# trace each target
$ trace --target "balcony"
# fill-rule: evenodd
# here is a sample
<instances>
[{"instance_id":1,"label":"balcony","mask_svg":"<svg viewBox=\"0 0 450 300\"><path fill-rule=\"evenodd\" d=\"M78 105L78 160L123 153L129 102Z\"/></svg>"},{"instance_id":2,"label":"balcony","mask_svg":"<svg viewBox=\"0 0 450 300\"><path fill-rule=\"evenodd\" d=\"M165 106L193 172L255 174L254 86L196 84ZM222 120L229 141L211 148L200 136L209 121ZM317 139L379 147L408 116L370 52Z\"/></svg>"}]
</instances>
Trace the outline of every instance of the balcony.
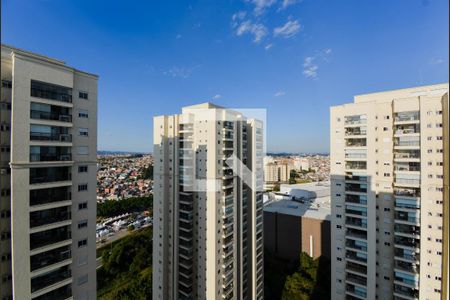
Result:
<instances>
[{"instance_id":1,"label":"balcony","mask_svg":"<svg viewBox=\"0 0 450 300\"><path fill-rule=\"evenodd\" d=\"M30 246L31 250L39 248L71 239L71 235L70 226L61 227L48 230L30 234Z\"/></svg>"},{"instance_id":2,"label":"balcony","mask_svg":"<svg viewBox=\"0 0 450 300\"><path fill-rule=\"evenodd\" d=\"M403 137L395 137L394 140L394 146L397 147L407 147L405 148L412 147L420 147L420 137L418 136L405 136Z\"/></svg>"},{"instance_id":3,"label":"balcony","mask_svg":"<svg viewBox=\"0 0 450 300\"><path fill-rule=\"evenodd\" d=\"M346 291L351 294L353 294L359 297L366 298L367 294L367 292L365 288L363 288L349 284L347 284L346 287Z\"/></svg>"},{"instance_id":4,"label":"balcony","mask_svg":"<svg viewBox=\"0 0 450 300\"><path fill-rule=\"evenodd\" d=\"M346 239L346 247L362 251L367 252L367 243L365 242L349 239Z\"/></svg>"},{"instance_id":5,"label":"balcony","mask_svg":"<svg viewBox=\"0 0 450 300\"><path fill-rule=\"evenodd\" d=\"M71 187L69 186L67 187L60 187L52 188L38 189L30 190L30 206L41 205L46 204L63 201L71 200Z\"/></svg>"},{"instance_id":6,"label":"balcony","mask_svg":"<svg viewBox=\"0 0 450 300\"><path fill-rule=\"evenodd\" d=\"M72 88L58 85L54 84L46 83L34 80L31 80L31 87L30 96L44 99L60 101L70 103L72 102Z\"/></svg>"},{"instance_id":7,"label":"balcony","mask_svg":"<svg viewBox=\"0 0 450 300\"><path fill-rule=\"evenodd\" d=\"M367 208L358 206L350 205L345 205L345 212L346 214L350 214L360 216L367 216Z\"/></svg>"},{"instance_id":8,"label":"balcony","mask_svg":"<svg viewBox=\"0 0 450 300\"><path fill-rule=\"evenodd\" d=\"M354 174L350 172L347 172L345 176L345 180L350 181L354 181L367 182L367 176L357 175Z\"/></svg>"},{"instance_id":9,"label":"balcony","mask_svg":"<svg viewBox=\"0 0 450 300\"><path fill-rule=\"evenodd\" d=\"M410 188L394 188L394 194L397 198L398 196L403 197L407 197L416 198L420 197L420 189Z\"/></svg>"},{"instance_id":10,"label":"balcony","mask_svg":"<svg viewBox=\"0 0 450 300\"><path fill-rule=\"evenodd\" d=\"M354 125L365 124L367 123L367 119L366 115L355 115L351 116L346 116L345 119L344 124L347 125Z\"/></svg>"},{"instance_id":11,"label":"balcony","mask_svg":"<svg viewBox=\"0 0 450 300\"><path fill-rule=\"evenodd\" d=\"M411 248L419 248L420 246L420 240L418 239L400 236L396 235L394 238L394 242L397 246L398 245Z\"/></svg>"},{"instance_id":12,"label":"balcony","mask_svg":"<svg viewBox=\"0 0 450 300\"><path fill-rule=\"evenodd\" d=\"M404 274L406 273L395 271L394 274L394 281L396 281L410 286L414 288L418 288L419 284L419 277L416 275Z\"/></svg>"},{"instance_id":13,"label":"balcony","mask_svg":"<svg viewBox=\"0 0 450 300\"><path fill-rule=\"evenodd\" d=\"M419 274L420 272L420 266L414 263L401 261L399 260L395 260L395 263L394 268L397 269L408 272L409 273L415 274Z\"/></svg>"},{"instance_id":14,"label":"balcony","mask_svg":"<svg viewBox=\"0 0 450 300\"><path fill-rule=\"evenodd\" d=\"M394 166L394 170L397 172L420 172L421 169L420 164L419 162L396 162Z\"/></svg>"},{"instance_id":15,"label":"balcony","mask_svg":"<svg viewBox=\"0 0 450 300\"><path fill-rule=\"evenodd\" d=\"M410 111L406 112L399 112L394 115L394 121L395 123L400 122L406 123L410 122L414 123L420 120L420 116L419 111Z\"/></svg>"},{"instance_id":16,"label":"balcony","mask_svg":"<svg viewBox=\"0 0 450 300\"><path fill-rule=\"evenodd\" d=\"M346 258L356 261L363 262L363 263L367 263L367 254L358 252L356 251L347 250L346 253ZM365 274L367 270L363 273Z\"/></svg>"},{"instance_id":17,"label":"balcony","mask_svg":"<svg viewBox=\"0 0 450 300\"><path fill-rule=\"evenodd\" d=\"M346 183L345 186L345 192L354 192L363 193L367 193L367 184L362 184Z\"/></svg>"},{"instance_id":18,"label":"balcony","mask_svg":"<svg viewBox=\"0 0 450 300\"><path fill-rule=\"evenodd\" d=\"M400 224L396 224L395 223L394 228L396 235L397 233L401 234L410 235L415 237L419 237L420 235L420 227L412 225Z\"/></svg>"},{"instance_id":19,"label":"balcony","mask_svg":"<svg viewBox=\"0 0 450 300\"><path fill-rule=\"evenodd\" d=\"M347 262L346 265L346 270L348 270L354 272L355 272L366 275L365 274L367 273L367 267L356 263L351 262Z\"/></svg>"},{"instance_id":20,"label":"balcony","mask_svg":"<svg viewBox=\"0 0 450 300\"><path fill-rule=\"evenodd\" d=\"M31 102L30 119L45 120L55 121L68 122L72 122L72 117L70 114L69 108L65 107L58 106L39 103Z\"/></svg>"},{"instance_id":21,"label":"balcony","mask_svg":"<svg viewBox=\"0 0 450 300\"><path fill-rule=\"evenodd\" d=\"M356 195L346 194L345 197L345 202L347 203L351 203L365 205L367 204L367 196L365 195Z\"/></svg>"},{"instance_id":22,"label":"balcony","mask_svg":"<svg viewBox=\"0 0 450 300\"><path fill-rule=\"evenodd\" d=\"M69 161L72 159L71 152L71 147L46 146L30 146L30 162L39 162L62 161Z\"/></svg>"},{"instance_id":23,"label":"balcony","mask_svg":"<svg viewBox=\"0 0 450 300\"><path fill-rule=\"evenodd\" d=\"M56 289L37 297L33 298L33 300L63 300L72 299L72 293L71 284L67 284L69 285L66 285Z\"/></svg>"},{"instance_id":24,"label":"balcony","mask_svg":"<svg viewBox=\"0 0 450 300\"><path fill-rule=\"evenodd\" d=\"M397 136L407 135L418 134L420 133L420 125L418 124L415 124L411 125L396 125L394 128L394 135Z\"/></svg>"},{"instance_id":25,"label":"balcony","mask_svg":"<svg viewBox=\"0 0 450 300\"><path fill-rule=\"evenodd\" d=\"M407 287L400 285L395 284L394 287L394 293L399 295L414 299L419 299L419 290Z\"/></svg>"},{"instance_id":26,"label":"balcony","mask_svg":"<svg viewBox=\"0 0 450 300\"><path fill-rule=\"evenodd\" d=\"M419 255L419 253L414 250L409 250L401 248L397 248L397 246L394 250L394 255L396 259L401 259L410 261L414 262L418 262L420 258Z\"/></svg>"},{"instance_id":27,"label":"balcony","mask_svg":"<svg viewBox=\"0 0 450 300\"><path fill-rule=\"evenodd\" d=\"M358 127L349 127L345 128L345 136L357 136L366 135L367 131L367 127L365 126L360 126Z\"/></svg>"},{"instance_id":28,"label":"balcony","mask_svg":"<svg viewBox=\"0 0 450 300\"><path fill-rule=\"evenodd\" d=\"M49 209L30 212L30 228L33 228L41 226L48 225L55 223L66 221L71 219L71 214L70 207L58 207Z\"/></svg>"},{"instance_id":29,"label":"balcony","mask_svg":"<svg viewBox=\"0 0 450 300\"><path fill-rule=\"evenodd\" d=\"M397 161L417 160L420 160L420 150L396 150L394 153L394 159Z\"/></svg>"},{"instance_id":30,"label":"balcony","mask_svg":"<svg viewBox=\"0 0 450 300\"><path fill-rule=\"evenodd\" d=\"M355 274L347 273L346 276L346 280L349 282L360 285L365 286L367 285L367 278Z\"/></svg>"},{"instance_id":31,"label":"balcony","mask_svg":"<svg viewBox=\"0 0 450 300\"><path fill-rule=\"evenodd\" d=\"M65 133L61 134L56 134L40 132L30 132L30 140L33 141L44 141L61 142L65 142L69 143L72 142L72 135L70 134Z\"/></svg>"},{"instance_id":32,"label":"balcony","mask_svg":"<svg viewBox=\"0 0 450 300\"><path fill-rule=\"evenodd\" d=\"M363 161L346 161L346 163L345 168L348 170L366 170L367 168L367 162Z\"/></svg>"},{"instance_id":33,"label":"balcony","mask_svg":"<svg viewBox=\"0 0 450 300\"><path fill-rule=\"evenodd\" d=\"M71 271L69 266L65 266L54 270L53 270L37 276L31 279L31 292L33 293L37 291L41 290L52 285L64 280L71 278Z\"/></svg>"},{"instance_id":34,"label":"balcony","mask_svg":"<svg viewBox=\"0 0 450 300\"><path fill-rule=\"evenodd\" d=\"M71 181L71 167L44 167L42 168L30 168L30 177L29 184L36 184L56 182L65 181Z\"/></svg>"},{"instance_id":35,"label":"balcony","mask_svg":"<svg viewBox=\"0 0 450 300\"><path fill-rule=\"evenodd\" d=\"M367 143L366 138L348 138L350 139L346 139L345 143L346 147L366 147L367 145Z\"/></svg>"},{"instance_id":36,"label":"balcony","mask_svg":"<svg viewBox=\"0 0 450 300\"><path fill-rule=\"evenodd\" d=\"M367 228L367 220L365 219L361 219L359 218L349 217L347 215L346 219L345 224L350 226L362 228Z\"/></svg>"},{"instance_id":37,"label":"balcony","mask_svg":"<svg viewBox=\"0 0 450 300\"><path fill-rule=\"evenodd\" d=\"M417 199L412 199L396 197L395 202L395 208L398 209L404 209L415 210L420 208L420 201Z\"/></svg>"},{"instance_id":38,"label":"balcony","mask_svg":"<svg viewBox=\"0 0 450 300\"><path fill-rule=\"evenodd\" d=\"M409 222L407 223L416 224L420 224L420 214L419 214L415 212L396 211L394 216L396 221Z\"/></svg>"},{"instance_id":39,"label":"balcony","mask_svg":"<svg viewBox=\"0 0 450 300\"><path fill-rule=\"evenodd\" d=\"M31 271L34 271L63 261L67 260L71 258L71 253L70 246L64 246L55 249L34 255L30 257L30 261Z\"/></svg>"},{"instance_id":40,"label":"balcony","mask_svg":"<svg viewBox=\"0 0 450 300\"><path fill-rule=\"evenodd\" d=\"M346 232L346 236L347 235L350 237L367 240L367 232L363 230L360 230L351 228L347 228Z\"/></svg>"}]
</instances>

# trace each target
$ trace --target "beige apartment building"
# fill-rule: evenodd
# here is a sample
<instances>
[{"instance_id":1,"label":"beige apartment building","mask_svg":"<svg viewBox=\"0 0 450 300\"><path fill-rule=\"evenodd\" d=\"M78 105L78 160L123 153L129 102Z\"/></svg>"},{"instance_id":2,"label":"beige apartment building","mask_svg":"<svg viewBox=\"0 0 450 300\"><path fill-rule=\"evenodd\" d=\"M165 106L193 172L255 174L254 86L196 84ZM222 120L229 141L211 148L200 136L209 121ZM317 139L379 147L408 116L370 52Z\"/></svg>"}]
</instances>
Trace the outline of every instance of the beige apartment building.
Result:
<instances>
[{"instance_id":1,"label":"beige apartment building","mask_svg":"<svg viewBox=\"0 0 450 300\"><path fill-rule=\"evenodd\" d=\"M264 166L264 181L268 183L283 182L288 182L290 177L290 173L292 169L293 171L293 166L287 163L281 162L271 162L273 163L269 163Z\"/></svg>"},{"instance_id":2,"label":"beige apartment building","mask_svg":"<svg viewBox=\"0 0 450 300\"><path fill-rule=\"evenodd\" d=\"M154 117L154 220L153 243L153 299L263 299L263 201L262 196L263 174L263 125L260 121L246 118L236 111L230 110L208 103L183 108L181 114ZM236 176L242 172L247 175Z\"/></svg>"},{"instance_id":3,"label":"beige apartment building","mask_svg":"<svg viewBox=\"0 0 450 300\"><path fill-rule=\"evenodd\" d=\"M448 84L431 85L355 96L354 103L331 107L331 135L332 259L332 299L392 299L401 300L414 299L429 300L448 299L448 281L449 143L449 111Z\"/></svg>"},{"instance_id":4,"label":"beige apartment building","mask_svg":"<svg viewBox=\"0 0 450 300\"><path fill-rule=\"evenodd\" d=\"M0 246L0 299L32 299L36 300L53 299L96 299L96 256L95 237L96 215L96 162L97 140L97 76L71 68L62 61L3 45L1 49L0 152L1 177L0 226L1 235Z\"/></svg>"}]
</instances>

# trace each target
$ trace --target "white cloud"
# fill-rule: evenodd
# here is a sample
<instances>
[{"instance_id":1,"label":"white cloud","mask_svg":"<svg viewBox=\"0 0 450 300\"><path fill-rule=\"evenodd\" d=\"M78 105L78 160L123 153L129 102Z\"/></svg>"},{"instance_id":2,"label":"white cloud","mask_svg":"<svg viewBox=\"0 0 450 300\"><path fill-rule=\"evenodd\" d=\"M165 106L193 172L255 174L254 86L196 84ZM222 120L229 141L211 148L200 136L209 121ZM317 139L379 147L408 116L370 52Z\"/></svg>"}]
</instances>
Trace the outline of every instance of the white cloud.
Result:
<instances>
[{"instance_id":1,"label":"white cloud","mask_svg":"<svg viewBox=\"0 0 450 300\"><path fill-rule=\"evenodd\" d=\"M292 37L298 33L302 28L301 24L296 20L292 21L288 21L284 26L274 28L273 33L275 37L277 36L281 36L285 38L289 38Z\"/></svg>"},{"instance_id":2,"label":"white cloud","mask_svg":"<svg viewBox=\"0 0 450 300\"><path fill-rule=\"evenodd\" d=\"M301 1L295 0L283 0L282 4L281 5L280 10L284 10L285 9L289 6L293 5Z\"/></svg>"},{"instance_id":3,"label":"white cloud","mask_svg":"<svg viewBox=\"0 0 450 300\"><path fill-rule=\"evenodd\" d=\"M326 55L330 55L332 53L332 49L330 48L329 48L324 51Z\"/></svg>"},{"instance_id":4,"label":"white cloud","mask_svg":"<svg viewBox=\"0 0 450 300\"><path fill-rule=\"evenodd\" d=\"M236 35L240 36L244 34L252 34L253 36L253 40L255 43L259 43L267 34L267 29L263 24L257 23L252 23L252 22L248 20L241 23L236 30Z\"/></svg>"},{"instance_id":5,"label":"white cloud","mask_svg":"<svg viewBox=\"0 0 450 300\"><path fill-rule=\"evenodd\" d=\"M243 20L245 18L246 14L246 12L244 11L240 11L236 12L236 13L232 15L232 21Z\"/></svg>"},{"instance_id":6,"label":"white cloud","mask_svg":"<svg viewBox=\"0 0 450 300\"><path fill-rule=\"evenodd\" d=\"M265 47L265 50L268 50L272 48L273 46L273 45L271 42L269 45L268 43Z\"/></svg>"},{"instance_id":7,"label":"white cloud","mask_svg":"<svg viewBox=\"0 0 450 300\"><path fill-rule=\"evenodd\" d=\"M270 7L276 3L276 0L246 0L254 4L254 13L257 17L258 16L264 13L266 9Z\"/></svg>"},{"instance_id":8,"label":"white cloud","mask_svg":"<svg viewBox=\"0 0 450 300\"><path fill-rule=\"evenodd\" d=\"M217 94L213 96L213 99L218 99L222 97L220 94Z\"/></svg>"},{"instance_id":9,"label":"white cloud","mask_svg":"<svg viewBox=\"0 0 450 300\"><path fill-rule=\"evenodd\" d=\"M199 67L200 67L200 65L196 65L196 66L190 68L180 67L172 67L169 69L163 72L164 75L175 78L189 78L194 70L195 69Z\"/></svg>"},{"instance_id":10,"label":"white cloud","mask_svg":"<svg viewBox=\"0 0 450 300\"><path fill-rule=\"evenodd\" d=\"M318 70L318 65L314 63L315 57L306 57L303 64L303 74L308 78L316 78L318 74L317 72Z\"/></svg>"},{"instance_id":11,"label":"white cloud","mask_svg":"<svg viewBox=\"0 0 450 300\"><path fill-rule=\"evenodd\" d=\"M433 58L430 60L430 64L433 65L441 64L445 61L443 59L439 58Z\"/></svg>"},{"instance_id":12,"label":"white cloud","mask_svg":"<svg viewBox=\"0 0 450 300\"><path fill-rule=\"evenodd\" d=\"M279 91L275 93L274 96L277 97L284 96L286 93L283 91Z\"/></svg>"}]
</instances>

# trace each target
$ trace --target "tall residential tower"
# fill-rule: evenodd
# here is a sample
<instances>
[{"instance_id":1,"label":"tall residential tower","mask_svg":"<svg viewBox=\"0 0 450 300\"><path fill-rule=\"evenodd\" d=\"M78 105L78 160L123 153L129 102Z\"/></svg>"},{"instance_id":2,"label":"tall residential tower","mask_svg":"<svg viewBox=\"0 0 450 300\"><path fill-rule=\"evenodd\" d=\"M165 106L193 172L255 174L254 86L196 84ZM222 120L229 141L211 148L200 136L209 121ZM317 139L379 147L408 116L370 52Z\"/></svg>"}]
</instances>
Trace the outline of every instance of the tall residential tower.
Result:
<instances>
[{"instance_id":1,"label":"tall residential tower","mask_svg":"<svg viewBox=\"0 0 450 300\"><path fill-rule=\"evenodd\" d=\"M261 121L245 119L240 113L207 103L183 108L182 114L154 117L154 220L153 243L153 298L162 300L171 299L263 299L263 207L262 196L263 174L263 130ZM236 176L243 173L247 175Z\"/></svg>"},{"instance_id":2,"label":"tall residential tower","mask_svg":"<svg viewBox=\"0 0 450 300\"><path fill-rule=\"evenodd\" d=\"M448 84L433 85L362 95L356 96L353 103L331 107L331 142L332 248L332 299L396 299L400 300L415 299L431 300L448 299L448 282L449 142L449 111Z\"/></svg>"},{"instance_id":3,"label":"tall residential tower","mask_svg":"<svg viewBox=\"0 0 450 300\"><path fill-rule=\"evenodd\" d=\"M69 67L62 61L2 45L1 50L0 151L1 181L0 210L1 214L0 223L1 238L0 243L0 299L32 299L36 300L53 299L96 299L96 251L95 247L96 195L97 105L97 76Z\"/></svg>"}]
</instances>

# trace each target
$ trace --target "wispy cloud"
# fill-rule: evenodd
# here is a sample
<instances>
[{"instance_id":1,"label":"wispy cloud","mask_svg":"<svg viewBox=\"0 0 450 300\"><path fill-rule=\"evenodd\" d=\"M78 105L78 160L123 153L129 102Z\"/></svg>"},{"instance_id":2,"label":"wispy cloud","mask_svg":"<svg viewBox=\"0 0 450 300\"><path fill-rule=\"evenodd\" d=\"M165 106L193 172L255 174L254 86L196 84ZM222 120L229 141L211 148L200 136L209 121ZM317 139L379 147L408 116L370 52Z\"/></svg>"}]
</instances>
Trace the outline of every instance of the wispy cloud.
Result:
<instances>
[{"instance_id":1,"label":"wispy cloud","mask_svg":"<svg viewBox=\"0 0 450 300\"><path fill-rule=\"evenodd\" d=\"M279 10L283 10L290 6L295 4L299 2L301 2L301 0L283 0L281 5L279 9Z\"/></svg>"},{"instance_id":2,"label":"wispy cloud","mask_svg":"<svg viewBox=\"0 0 450 300\"><path fill-rule=\"evenodd\" d=\"M303 74L308 78L316 78L318 74L317 73L318 67L319 66L314 63L315 58L313 57L306 57L303 64Z\"/></svg>"},{"instance_id":3,"label":"wispy cloud","mask_svg":"<svg viewBox=\"0 0 450 300\"><path fill-rule=\"evenodd\" d=\"M283 96L287 94L283 91L279 91L275 93L274 96L277 97Z\"/></svg>"},{"instance_id":4,"label":"wispy cloud","mask_svg":"<svg viewBox=\"0 0 450 300\"><path fill-rule=\"evenodd\" d=\"M265 11L266 9L270 7L276 3L276 0L246 0L254 5L254 10L253 10L255 15L258 16L262 15Z\"/></svg>"},{"instance_id":5,"label":"wispy cloud","mask_svg":"<svg viewBox=\"0 0 450 300\"><path fill-rule=\"evenodd\" d=\"M217 94L213 96L213 99L216 100L222 97L220 94Z\"/></svg>"},{"instance_id":6,"label":"wispy cloud","mask_svg":"<svg viewBox=\"0 0 450 300\"><path fill-rule=\"evenodd\" d=\"M273 44L271 43L269 44L268 44L264 47L266 51L267 50L268 50L272 48L273 46Z\"/></svg>"},{"instance_id":7,"label":"wispy cloud","mask_svg":"<svg viewBox=\"0 0 450 300\"><path fill-rule=\"evenodd\" d=\"M167 76L175 78L189 78L195 69L199 67L201 65L196 65L196 66L188 68L184 67L171 67L170 69L163 71L163 73L166 77Z\"/></svg>"},{"instance_id":8,"label":"wispy cloud","mask_svg":"<svg viewBox=\"0 0 450 300\"><path fill-rule=\"evenodd\" d=\"M253 35L253 42L258 43L267 35L267 29L263 24L259 23L254 23L248 20L243 22L239 25L238 26L236 30L236 35L241 36L245 34L249 34Z\"/></svg>"},{"instance_id":9,"label":"wispy cloud","mask_svg":"<svg viewBox=\"0 0 450 300\"><path fill-rule=\"evenodd\" d=\"M332 48L328 48L313 56L309 56L304 59L303 68L303 73L305 77L309 78L313 78L313 79L318 77L318 71L319 67L318 60L320 60L323 62L328 62L330 56L332 52Z\"/></svg>"},{"instance_id":10,"label":"wispy cloud","mask_svg":"<svg viewBox=\"0 0 450 300\"><path fill-rule=\"evenodd\" d=\"M288 22L283 25L284 26L274 28L273 33L275 37L280 36L285 38L289 38L294 36L295 35L302 29L302 25L296 20L292 21L293 20L289 20Z\"/></svg>"},{"instance_id":11,"label":"wispy cloud","mask_svg":"<svg viewBox=\"0 0 450 300\"><path fill-rule=\"evenodd\" d=\"M246 11L240 11L236 12L236 13L232 15L232 21L236 21L236 22L240 20L243 20L246 16Z\"/></svg>"},{"instance_id":12,"label":"wispy cloud","mask_svg":"<svg viewBox=\"0 0 450 300\"><path fill-rule=\"evenodd\" d=\"M445 62L443 59L439 58L433 58L430 60L430 64L433 65L441 64Z\"/></svg>"}]
</instances>

